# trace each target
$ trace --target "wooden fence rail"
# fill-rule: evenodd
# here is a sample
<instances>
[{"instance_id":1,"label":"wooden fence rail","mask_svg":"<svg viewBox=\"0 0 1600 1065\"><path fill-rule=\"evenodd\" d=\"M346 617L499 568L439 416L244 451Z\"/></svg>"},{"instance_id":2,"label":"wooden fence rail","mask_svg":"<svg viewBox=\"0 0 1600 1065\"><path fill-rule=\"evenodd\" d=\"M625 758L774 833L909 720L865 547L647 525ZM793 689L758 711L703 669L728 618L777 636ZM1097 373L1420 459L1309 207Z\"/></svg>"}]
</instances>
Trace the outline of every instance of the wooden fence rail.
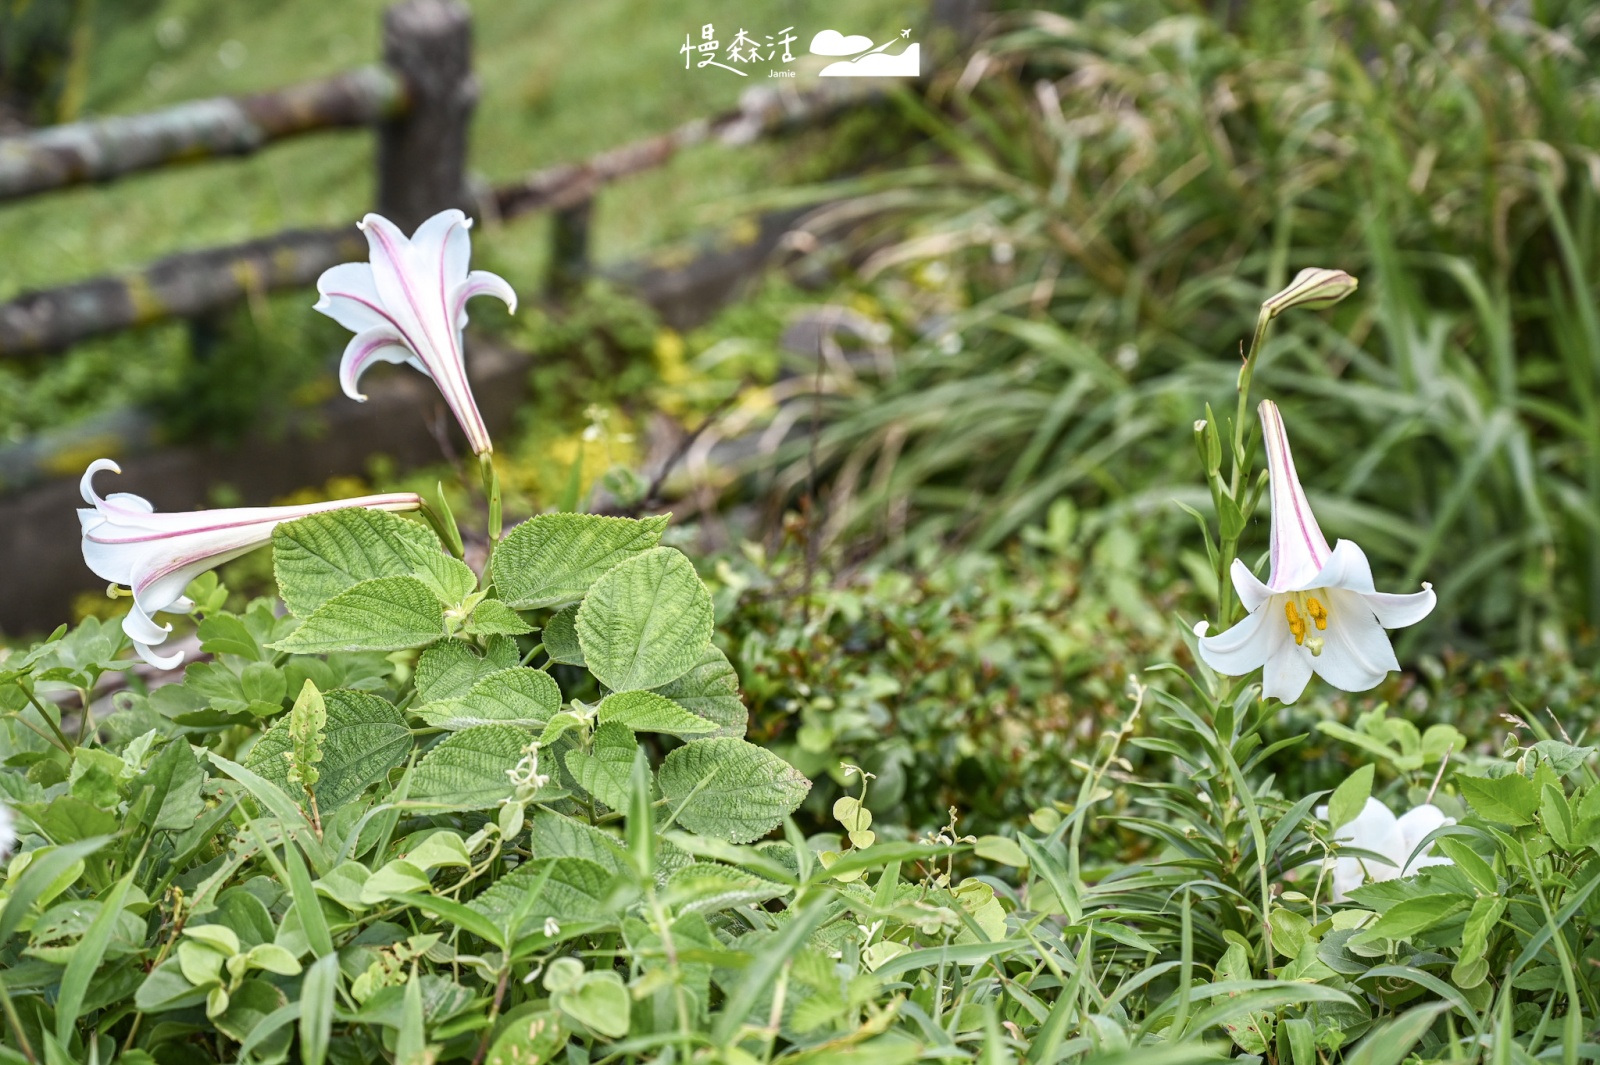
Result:
<instances>
[{"instance_id":1,"label":"wooden fence rail","mask_svg":"<svg viewBox=\"0 0 1600 1065\"><path fill-rule=\"evenodd\" d=\"M366 257L365 241L354 226L292 230L237 245L175 254L134 272L97 278L22 295L0 304L0 358L59 351L87 339L162 320L199 317L263 292L309 286L329 266ZM712 118L693 121L672 131L597 154L586 162L549 168L493 189L480 209L504 219L545 209L572 216L582 214L603 185L665 164L681 150L705 142L744 143L785 128L817 122L841 110L859 105L882 90L842 78L839 85L800 92L765 88L747 93L739 108ZM582 271L587 251L575 216L557 229L556 271L568 277Z\"/></svg>"},{"instance_id":2,"label":"wooden fence rail","mask_svg":"<svg viewBox=\"0 0 1600 1065\"><path fill-rule=\"evenodd\" d=\"M47 128L21 135L0 138L0 202L85 183L108 180L177 163L252 153L277 140L321 129L370 125L403 112L408 102L402 77L387 67L371 66L319 80L264 93L188 102L146 114L106 118Z\"/></svg>"}]
</instances>

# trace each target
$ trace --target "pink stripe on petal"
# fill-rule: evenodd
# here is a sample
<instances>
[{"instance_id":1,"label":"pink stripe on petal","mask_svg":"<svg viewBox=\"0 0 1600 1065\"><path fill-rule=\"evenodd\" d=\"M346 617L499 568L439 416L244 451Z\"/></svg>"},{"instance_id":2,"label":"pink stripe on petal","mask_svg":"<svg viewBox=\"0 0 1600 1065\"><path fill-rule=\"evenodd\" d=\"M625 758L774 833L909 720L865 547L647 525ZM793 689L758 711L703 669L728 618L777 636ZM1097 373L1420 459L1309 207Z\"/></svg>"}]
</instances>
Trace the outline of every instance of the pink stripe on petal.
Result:
<instances>
[{"instance_id":1,"label":"pink stripe on petal","mask_svg":"<svg viewBox=\"0 0 1600 1065\"><path fill-rule=\"evenodd\" d=\"M348 397L359 402L365 402L367 397L359 389L359 378L376 361L405 362L413 356L412 349L401 341L399 337L385 329L374 329L355 336L347 346L341 358L339 373L341 388ZM400 357L396 357L388 352L398 352Z\"/></svg>"}]
</instances>

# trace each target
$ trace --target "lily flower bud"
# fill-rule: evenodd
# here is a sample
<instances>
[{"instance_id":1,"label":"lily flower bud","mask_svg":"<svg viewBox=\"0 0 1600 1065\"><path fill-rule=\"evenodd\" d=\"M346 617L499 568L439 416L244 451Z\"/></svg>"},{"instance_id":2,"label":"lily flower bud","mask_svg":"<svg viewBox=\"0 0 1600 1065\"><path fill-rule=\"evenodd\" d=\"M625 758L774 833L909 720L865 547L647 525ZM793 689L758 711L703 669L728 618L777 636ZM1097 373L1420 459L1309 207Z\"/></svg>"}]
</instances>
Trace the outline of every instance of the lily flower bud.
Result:
<instances>
[{"instance_id":1,"label":"lily flower bud","mask_svg":"<svg viewBox=\"0 0 1600 1065\"><path fill-rule=\"evenodd\" d=\"M1288 286L1263 302L1262 309L1269 320L1293 307L1305 307L1311 309L1322 309L1333 305L1355 291L1359 284L1358 279L1341 270L1318 268L1307 268L1300 271Z\"/></svg>"}]
</instances>

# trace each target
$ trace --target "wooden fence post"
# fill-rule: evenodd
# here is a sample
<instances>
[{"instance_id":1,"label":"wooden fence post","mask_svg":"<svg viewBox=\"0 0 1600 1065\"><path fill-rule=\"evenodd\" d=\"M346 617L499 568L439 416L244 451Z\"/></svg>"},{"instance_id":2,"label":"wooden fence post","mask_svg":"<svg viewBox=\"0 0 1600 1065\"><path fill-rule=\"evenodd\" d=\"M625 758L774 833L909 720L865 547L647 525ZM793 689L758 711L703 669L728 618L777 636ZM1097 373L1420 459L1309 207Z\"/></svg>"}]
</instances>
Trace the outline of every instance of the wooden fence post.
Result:
<instances>
[{"instance_id":1,"label":"wooden fence post","mask_svg":"<svg viewBox=\"0 0 1600 1065\"><path fill-rule=\"evenodd\" d=\"M594 199L590 197L554 211L551 217L551 259L549 269L548 291L556 298L570 298L579 290L590 268L589 255L591 225Z\"/></svg>"},{"instance_id":2,"label":"wooden fence post","mask_svg":"<svg viewBox=\"0 0 1600 1065\"><path fill-rule=\"evenodd\" d=\"M384 60L404 79L410 105L403 114L385 121L379 129L377 210L408 233L434 213L451 207L472 210L466 179L466 152L469 121L478 97L478 85L471 68L471 18L469 9L458 0L403 0L384 11Z\"/></svg>"}]
</instances>

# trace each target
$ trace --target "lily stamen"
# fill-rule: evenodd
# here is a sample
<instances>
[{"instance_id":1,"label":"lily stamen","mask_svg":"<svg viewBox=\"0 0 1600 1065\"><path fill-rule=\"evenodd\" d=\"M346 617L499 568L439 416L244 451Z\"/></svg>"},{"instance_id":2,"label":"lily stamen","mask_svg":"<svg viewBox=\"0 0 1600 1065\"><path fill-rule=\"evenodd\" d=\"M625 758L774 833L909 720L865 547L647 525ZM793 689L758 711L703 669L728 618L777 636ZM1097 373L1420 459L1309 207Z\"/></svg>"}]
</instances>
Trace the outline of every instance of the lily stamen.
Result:
<instances>
[{"instance_id":1,"label":"lily stamen","mask_svg":"<svg viewBox=\"0 0 1600 1065\"><path fill-rule=\"evenodd\" d=\"M1327 629L1328 612L1325 606L1316 597L1308 597L1307 612L1312 618L1318 631Z\"/></svg>"},{"instance_id":2,"label":"lily stamen","mask_svg":"<svg viewBox=\"0 0 1600 1065\"><path fill-rule=\"evenodd\" d=\"M1300 615L1294 600L1290 599L1285 602L1285 610L1289 628L1295 639L1297 645L1303 644L1307 633L1307 627L1305 621Z\"/></svg>"}]
</instances>

